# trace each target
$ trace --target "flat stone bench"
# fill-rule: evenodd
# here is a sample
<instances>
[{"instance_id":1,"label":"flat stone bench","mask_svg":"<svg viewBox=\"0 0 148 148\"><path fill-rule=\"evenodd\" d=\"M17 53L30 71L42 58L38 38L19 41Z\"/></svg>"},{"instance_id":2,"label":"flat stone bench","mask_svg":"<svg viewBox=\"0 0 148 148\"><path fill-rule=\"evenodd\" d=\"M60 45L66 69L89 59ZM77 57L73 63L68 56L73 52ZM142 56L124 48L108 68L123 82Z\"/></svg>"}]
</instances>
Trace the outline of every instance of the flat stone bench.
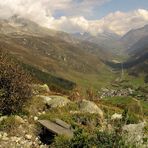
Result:
<instances>
[{"instance_id":1,"label":"flat stone bench","mask_svg":"<svg viewBox=\"0 0 148 148\"><path fill-rule=\"evenodd\" d=\"M58 135L64 135L71 138L73 137L73 132L70 128L71 126L65 122L59 119L55 119L55 122L54 122L47 120L38 120L39 123L45 128L52 133Z\"/></svg>"}]
</instances>

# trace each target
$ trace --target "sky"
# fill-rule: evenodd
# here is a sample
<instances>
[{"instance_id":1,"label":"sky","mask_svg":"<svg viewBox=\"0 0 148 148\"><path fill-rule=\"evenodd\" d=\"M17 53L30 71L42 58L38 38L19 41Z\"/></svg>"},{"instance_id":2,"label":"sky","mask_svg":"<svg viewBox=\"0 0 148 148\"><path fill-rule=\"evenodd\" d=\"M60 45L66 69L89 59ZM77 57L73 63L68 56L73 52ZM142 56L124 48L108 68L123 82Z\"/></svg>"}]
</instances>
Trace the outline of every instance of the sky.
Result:
<instances>
[{"instance_id":1,"label":"sky","mask_svg":"<svg viewBox=\"0 0 148 148\"><path fill-rule=\"evenodd\" d=\"M70 33L80 32L81 33L87 32L93 34L91 35L96 35L105 31L109 31L115 33L119 35L123 35L129 31L129 30L138 28L142 27L148 23L148 0L0 0L0 19L6 19L12 17L13 15L17 15L24 18L29 19L37 23L42 26L52 29L64 31Z\"/></svg>"}]
</instances>

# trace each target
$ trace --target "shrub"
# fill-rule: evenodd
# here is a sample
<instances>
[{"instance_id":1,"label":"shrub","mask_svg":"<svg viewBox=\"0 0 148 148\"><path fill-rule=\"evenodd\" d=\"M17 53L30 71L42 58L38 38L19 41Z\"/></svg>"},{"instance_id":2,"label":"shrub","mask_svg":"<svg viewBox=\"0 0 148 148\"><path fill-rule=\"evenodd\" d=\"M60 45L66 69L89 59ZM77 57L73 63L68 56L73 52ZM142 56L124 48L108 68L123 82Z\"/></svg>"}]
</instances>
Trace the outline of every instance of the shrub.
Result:
<instances>
[{"instance_id":1,"label":"shrub","mask_svg":"<svg viewBox=\"0 0 148 148\"><path fill-rule=\"evenodd\" d=\"M69 138L62 135L60 136L55 137L54 141L50 146L50 148L70 148L70 139Z\"/></svg>"},{"instance_id":2,"label":"shrub","mask_svg":"<svg viewBox=\"0 0 148 148\"><path fill-rule=\"evenodd\" d=\"M18 127L20 124L16 119L15 116L10 116L5 119L1 121L0 127L0 131L4 131L10 134L11 132L11 134L16 132Z\"/></svg>"},{"instance_id":3,"label":"shrub","mask_svg":"<svg viewBox=\"0 0 148 148\"><path fill-rule=\"evenodd\" d=\"M136 124L142 121L143 121L143 116L141 116L132 112L131 112L126 108L123 113L122 115L123 117L122 122L125 124Z\"/></svg>"},{"instance_id":4,"label":"shrub","mask_svg":"<svg viewBox=\"0 0 148 148\"><path fill-rule=\"evenodd\" d=\"M52 146L56 146L56 148L63 148L61 147L70 148L93 148L91 147L98 148L117 148L121 147L126 148L129 146L126 146L125 142L121 134L117 133L118 132L109 133L106 131L100 132L102 131L95 130L97 131L92 131L92 133L89 133L84 130L85 129L79 128L74 132L74 136L73 138L68 140L69 139L61 138L62 137L55 138L55 140ZM60 142L60 146L59 144Z\"/></svg>"},{"instance_id":5,"label":"shrub","mask_svg":"<svg viewBox=\"0 0 148 148\"><path fill-rule=\"evenodd\" d=\"M20 111L24 103L31 95L31 90L29 86L30 80L30 76L11 58L10 57L7 53L2 50L0 50L0 113L5 114L12 114L17 112Z\"/></svg>"}]
</instances>

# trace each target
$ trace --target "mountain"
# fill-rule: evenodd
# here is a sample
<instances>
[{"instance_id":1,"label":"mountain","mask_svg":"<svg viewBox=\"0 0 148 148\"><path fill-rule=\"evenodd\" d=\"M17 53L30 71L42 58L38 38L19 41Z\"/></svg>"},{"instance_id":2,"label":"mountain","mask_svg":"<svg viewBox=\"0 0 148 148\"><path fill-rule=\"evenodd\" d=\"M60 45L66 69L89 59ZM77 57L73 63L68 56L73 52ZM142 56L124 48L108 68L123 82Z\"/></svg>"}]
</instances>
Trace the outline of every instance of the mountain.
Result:
<instances>
[{"instance_id":1,"label":"mountain","mask_svg":"<svg viewBox=\"0 0 148 148\"><path fill-rule=\"evenodd\" d=\"M130 55L130 59L129 59L128 63L132 63L132 67L131 70L138 73L142 73L145 72L143 73L148 74L148 67L147 69L148 65L148 41L147 43L148 39L148 36L146 36L142 38L133 45L131 47L128 51L129 55Z\"/></svg>"},{"instance_id":2,"label":"mountain","mask_svg":"<svg viewBox=\"0 0 148 148\"><path fill-rule=\"evenodd\" d=\"M122 63L123 68L128 70L126 71L128 71L130 75L139 76L139 74L141 74L145 76L143 77L148 77L148 48L148 36L146 36L144 37L139 40L126 51L129 55L129 57L126 61ZM115 64L115 66L112 62L107 63L115 68L121 69L121 63Z\"/></svg>"},{"instance_id":3,"label":"mountain","mask_svg":"<svg viewBox=\"0 0 148 148\"><path fill-rule=\"evenodd\" d=\"M113 56L111 54L106 52L100 48L97 44L95 44L88 42L79 40L66 33L56 31L41 27L33 22L22 18L15 17L8 20L0 20L0 44L1 48L8 50L12 54L19 60L24 63L37 68L47 73L73 81L79 84L83 84L89 87L93 80L96 86L98 86L98 83L106 83L99 81L103 78L98 75L105 77L104 72L106 74L111 72L109 67L106 66L103 61L105 59L109 59Z\"/></svg>"},{"instance_id":4,"label":"mountain","mask_svg":"<svg viewBox=\"0 0 148 148\"><path fill-rule=\"evenodd\" d=\"M127 59L123 62L122 63L123 68L128 70L129 72L130 73L135 75L142 74L147 75L148 73L148 44L148 36L146 36L144 37L139 40L128 49L125 51L127 52L129 56L128 55L128 59ZM114 68L121 69L121 63L115 63L108 61L107 64Z\"/></svg>"},{"instance_id":5,"label":"mountain","mask_svg":"<svg viewBox=\"0 0 148 148\"><path fill-rule=\"evenodd\" d=\"M99 33L96 35L95 36L88 33L77 33L73 34L73 36L80 39L84 41L87 41L97 44L98 46L106 51L113 53L118 53L118 54L124 50L124 43L123 45L121 41L120 43L120 38L122 37L112 32L108 31L103 31L105 32Z\"/></svg>"},{"instance_id":6,"label":"mountain","mask_svg":"<svg viewBox=\"0 0 148 148\"><path fill-rule=\"evenodd\" d=\"M146 53L147 51L148 53L148 36L146 36L144 37L139 40L133 45L130 47L131 48L126 51L131 55L136 56L136 55L139 56Z\"/></svg>"},{"instance_id":7,"label":"mountain","mask_svg":"<svg viewBox=\"0 0 148 148\"><path fill-rule=\"evenodd\" d=\"M148 25L145 25L144 27L137 29L133 29L131 30L123 36L120 40L126 47L128 49L129 49L137 42L142 38L148 35Z\"/></svg>"}]
</instances>

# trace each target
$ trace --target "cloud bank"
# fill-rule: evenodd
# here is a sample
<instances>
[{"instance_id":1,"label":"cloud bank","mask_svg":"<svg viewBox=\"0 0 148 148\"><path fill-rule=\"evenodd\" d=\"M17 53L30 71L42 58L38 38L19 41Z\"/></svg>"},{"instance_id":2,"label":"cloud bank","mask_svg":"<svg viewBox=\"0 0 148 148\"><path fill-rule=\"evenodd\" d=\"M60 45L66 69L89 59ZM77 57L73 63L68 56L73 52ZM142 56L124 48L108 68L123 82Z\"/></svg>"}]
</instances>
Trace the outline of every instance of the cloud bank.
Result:
<instances>
[{"instance_id":1,"label":"cloud bank","mask_svg":"<svg viewBox=\"0 0 148 148\"><path fill-rule=\"evenodd\" d=\"M148 11L143 9L139 9L134 11L128 12L122 12L118 11L113 13L111 13L101 19L95 20L90 20L89 21L88 16L90 17L94 15L94 8L98 7L110 1L111 0L0 0L0 18L5 19L13 16L14 15L18 15L25 18L29 19L43 26L53 29L60 30L72 33L77 32L88 32L95 35L96 34L104 31L107 30L114 32L120 35L122 35L129 31L129 30L141 27L147 24L148 24ZM59 16L57 15L60 14Z\"/></svg>"}]
</instances>

